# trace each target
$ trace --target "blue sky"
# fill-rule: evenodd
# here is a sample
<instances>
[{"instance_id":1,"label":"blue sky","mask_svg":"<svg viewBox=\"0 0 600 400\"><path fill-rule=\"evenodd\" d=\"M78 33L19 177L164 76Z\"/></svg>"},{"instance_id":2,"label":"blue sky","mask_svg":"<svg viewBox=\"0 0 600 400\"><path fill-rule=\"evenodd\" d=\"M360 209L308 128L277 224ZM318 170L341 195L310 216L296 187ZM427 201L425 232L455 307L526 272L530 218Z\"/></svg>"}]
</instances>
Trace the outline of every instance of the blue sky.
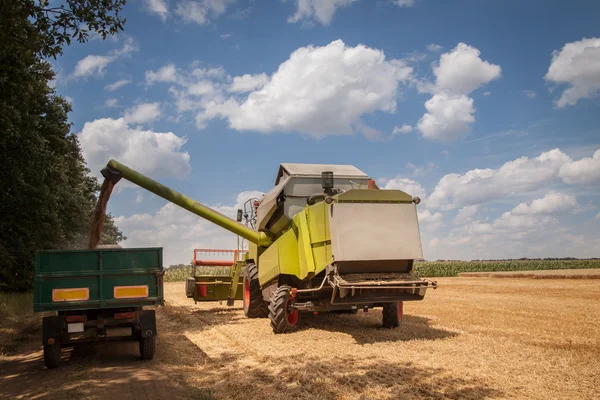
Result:
<instances>
[{"instance_id":1,"label":"blue sky","mask_svg":"<svg viewBox=\"0 0 600 400\"><path fill-rule=\"evenodd\" d=\"M125 32L104 41L93 37L89 43L71 45L55 63L57 92L73 100L72 127L79 136L88 165L94 174L112 157L230 215L246 197L270 190L280 162L353 164L370 175L383 187L402 189L424 198L419 208L424 251L426 259L579 256L600 256L600 220L600 129L597 116L600 108L600 33L596 17L600 12L600 2L529 1L347 0L249 1L245 0L138 0L127 3ZM113 195L109 208L129 238L125 246L164 246L167 263L188 262L194 247L233 246L235 238L141 190L125 186Z\"/></svg>"}]
</instances>

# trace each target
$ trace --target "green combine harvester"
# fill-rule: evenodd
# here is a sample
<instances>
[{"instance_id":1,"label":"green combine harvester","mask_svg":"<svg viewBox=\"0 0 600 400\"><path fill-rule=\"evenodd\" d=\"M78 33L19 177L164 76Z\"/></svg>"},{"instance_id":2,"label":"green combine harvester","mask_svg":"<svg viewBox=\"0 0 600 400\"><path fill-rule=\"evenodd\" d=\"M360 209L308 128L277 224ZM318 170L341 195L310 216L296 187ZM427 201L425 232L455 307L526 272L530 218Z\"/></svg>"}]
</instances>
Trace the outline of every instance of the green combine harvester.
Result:
<instances>
[{"instance_id":1,"label":"green combine harvester","mask_svg":"<svg viewBox=\"0 0 600 400\"><path fill-rule=\"evenodd\" d=\"M250 243L242 261L234 262L234 272L227 284L232 286L222 294L231 306L238 293L237 286L241 279L244 314L250 318L269 318L274 333L287 333L297 330L300 312L353 312L383 307L383 327L394 328L400 325L403 313L403 301L422 300L428 288L437 288L436 282L419 278L412 273L414 260L423 258L416 206L421 201L400 190L380 190L364 172L348 165L282 164L279 169L274 188L261 198L248 202L245 210L238 210L237 222L173 190L112 159L102 171L103 176L115 184L123 178L246 239ZM198 300L198 288L207 283L194 278L191 288L187 286L188 296ZM243 278L239 278L243 267Z\"/></svg>"}]
</instances>

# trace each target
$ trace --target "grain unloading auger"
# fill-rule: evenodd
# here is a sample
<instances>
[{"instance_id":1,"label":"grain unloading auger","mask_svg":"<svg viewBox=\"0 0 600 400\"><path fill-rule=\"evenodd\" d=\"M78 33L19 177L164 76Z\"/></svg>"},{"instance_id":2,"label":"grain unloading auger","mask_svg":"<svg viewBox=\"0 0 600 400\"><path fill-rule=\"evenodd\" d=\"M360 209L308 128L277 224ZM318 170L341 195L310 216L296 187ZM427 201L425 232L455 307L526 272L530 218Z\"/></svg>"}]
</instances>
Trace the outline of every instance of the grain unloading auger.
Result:
<instances>
[{"instance_id":1,"label":"grain unloading auger","mask_svg":"<svg viewBox=\"0 0 600 400\"><path fill-rule=\"evenodd\" d=\"M241 289L245 315L251 318L268 317L275 333L284 333L296 330L300 311L320 312L325 311L352 312L356 310L383 306L383 327L398 327L402 319L403 301L423 300L427 288L437 288L436 282L419 278L412 273L414 259L423 258L416 208L420 200L398 190L380 190L366 174L350 165L281 164L274 187L245 212L238 211L238 221L229 218L111 159L102 174L115 184L121 177L198 215L248 240L248 251L244 257L243 285ZM233 300L239 275L232 277L229 299ZM244 217L246 224L240 222Z\"/></svg>"}]
</instances>

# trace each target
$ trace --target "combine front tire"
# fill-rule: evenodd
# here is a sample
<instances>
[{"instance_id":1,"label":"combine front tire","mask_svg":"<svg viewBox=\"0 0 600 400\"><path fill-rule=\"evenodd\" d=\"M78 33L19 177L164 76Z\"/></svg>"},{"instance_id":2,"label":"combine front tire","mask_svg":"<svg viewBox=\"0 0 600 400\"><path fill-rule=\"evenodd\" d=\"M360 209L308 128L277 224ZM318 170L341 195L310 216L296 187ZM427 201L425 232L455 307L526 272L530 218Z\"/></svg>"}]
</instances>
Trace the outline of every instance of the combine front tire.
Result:
<instances>
[{"instance_id":1,"label":"combine front tire","mask_svg":"<svg viewBox=\"0 0 600 400\"><path fill-rule=\"evenodd\" d=\"M272 295L269 307L269 317L274 333L287 333L294 332L297 328L299 318L299 314L298 310L291 307L293 304L293 300L291 294L291 287L286 285L277 288L277 290Z\"/></svg>"},{"instance_id":2,"label":"combine front tire","mask_svg":"<svg viewBox=\"0 0 600 400\"><path fill-rule=\"evenodd\" d=\"M403 303L404 302L400 301L396 303L383 303L383 321L382 326L385 328L396 328L400 326L402 321L403 313Z\"/></svg>"},{"instance_id":3,"label":"combine front tire","mask_svg":"<svg viewBox=\"0 0 600 400\"><path fill-rule=\"evenodd\" d=\"M47 368L51 369L57 367L60 362L61 356L61 347L60 343L56 342L51 345L44 345L44 362Z\"/></svg>"},{"instance_id":4,"label":"combine front tire","mask_svg":"<svg viewBox=\"0 0 600 400\"><path fill-rule=\"evenodd\" d=\"M243 304L244 314L249 318L265 318L269 315L268 303L264 301L258 278L258 270L256 264L251 263L246 266L243 278Z\"/></svg>"}]
</instances>

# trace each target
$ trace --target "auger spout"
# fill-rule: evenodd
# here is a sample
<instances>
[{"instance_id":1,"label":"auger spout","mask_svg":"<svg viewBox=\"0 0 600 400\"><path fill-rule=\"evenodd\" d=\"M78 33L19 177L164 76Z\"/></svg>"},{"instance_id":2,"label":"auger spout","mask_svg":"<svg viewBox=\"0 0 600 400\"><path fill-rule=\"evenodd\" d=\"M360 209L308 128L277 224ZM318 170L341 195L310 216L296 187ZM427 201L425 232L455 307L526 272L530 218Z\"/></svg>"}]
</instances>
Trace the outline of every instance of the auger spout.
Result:
<instances>
[{"instance_id":1,"label":"auger spout","mask_svg":"<svg viewBox=\"0 0 600 400\"><path fill-rule=\"evenodd\" d=\"M181 207L225 229L240 236L257 245L263 247L267 247L272 244L272 240L263 232L256 231L212 209L168 187L114 160L110 160L107 165L102 171L103 176L115 184L122 178L127 180Z\"/></svg>"}]
</instances>

